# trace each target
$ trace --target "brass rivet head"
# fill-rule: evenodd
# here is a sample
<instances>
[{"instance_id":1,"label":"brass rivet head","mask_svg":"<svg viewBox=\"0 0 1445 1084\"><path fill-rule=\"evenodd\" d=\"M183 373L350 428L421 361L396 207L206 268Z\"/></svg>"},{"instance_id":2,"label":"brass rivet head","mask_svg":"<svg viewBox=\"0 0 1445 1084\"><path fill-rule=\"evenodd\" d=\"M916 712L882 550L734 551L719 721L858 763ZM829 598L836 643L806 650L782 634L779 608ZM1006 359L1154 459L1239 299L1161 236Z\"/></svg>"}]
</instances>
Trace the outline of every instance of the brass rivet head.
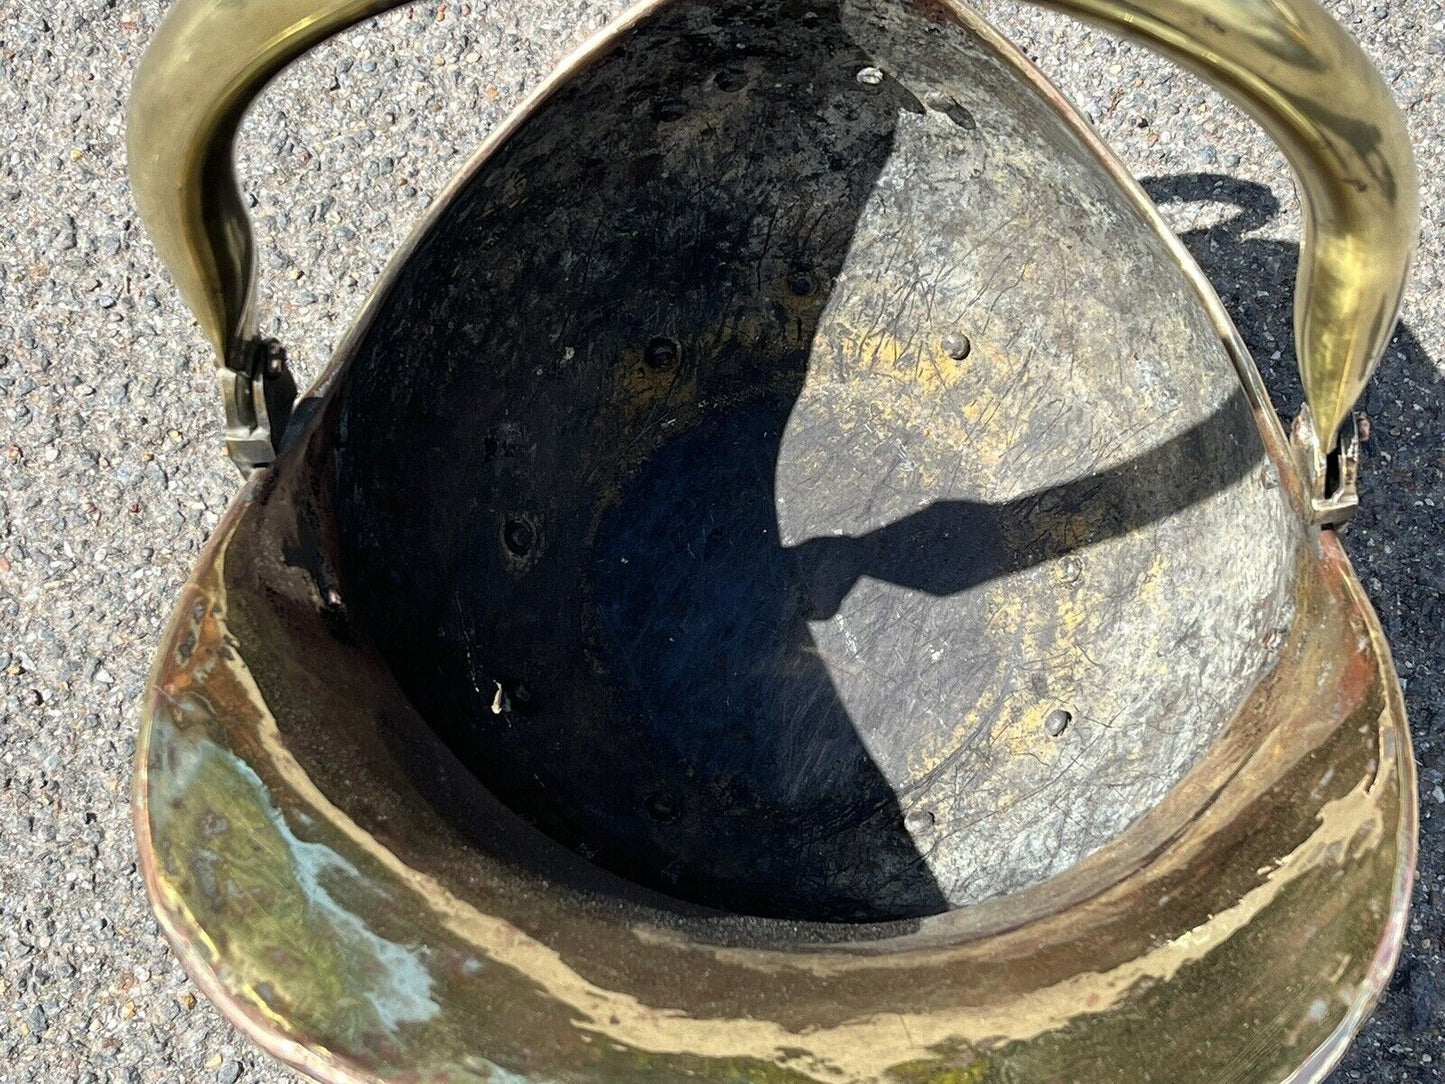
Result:
<instances>
[{"instance_id":1,"label":"brass rivet head","mask_svg":"<svg viewBox=\"0 0 1445 1084\"><path fill-rule=\"evenodd\" d=\"M652 818L660 822L666 823L676 820L681 812L680 803L671 795L664 791L658 791L649 795L644 802L645 809Z\"/></svg>"},{"instance_id":2,"label":"brass rivet head","mask_svg":"<svg viewBox=\"0 0 1445 1084\"><path fill-rule=\"evenodd\" d=\"M525 519L515 517L507 520L503 525L502 540L505 547L512 555L519 558L524 557L530 552L535 544L535 530Z\"/></svg>"},{"instance_id":3,"label":"brass rivet head","mask_svg":"<svg viewBox=\"0 0 1445 1084\"><path fill-rule=\"evenodd\" d=\"M714 84L721 90L725 92L737 92L748 82L746 72L739 68L733 67L727 67L718 72L714 78Z\"/></svg>"},{"instance_id":4,"label":"brass rivet head","mask_svg":"<svg viewBox=\"0 0 1445 1084\"><path fill-rule=\"evenodd\" d=\"M651 340L647 345L644 352L644 361L651 368L659 370L670 370L676 368L680 361L681 353L681 348L675 340L665 337L659 337Z\"/></svg>"},{"instance_id":5,"label":"brass rivet head","mask_svg":"<svg viewBox=\"0 0 1445 1084\"><path fill-rule=\"evenodd\" d=\"M932 811L924 809L915 809L906 814L904 821L906 827L910 832L917 833L932 829L936 823L936 817Z\"/></svg>"},{"instance_id":6,"label":"brass rivet head","mask_svg":"<svg viewBox=\"0 0 1445 1084\"><path fill-rule=\"evenodd\" d=\"M972 348L971 340L964 334L957 332L951 332L944 335L942 341L942 346L947 355L954 360L962 360L968 357Z\"/></svg>"}]
</instances>

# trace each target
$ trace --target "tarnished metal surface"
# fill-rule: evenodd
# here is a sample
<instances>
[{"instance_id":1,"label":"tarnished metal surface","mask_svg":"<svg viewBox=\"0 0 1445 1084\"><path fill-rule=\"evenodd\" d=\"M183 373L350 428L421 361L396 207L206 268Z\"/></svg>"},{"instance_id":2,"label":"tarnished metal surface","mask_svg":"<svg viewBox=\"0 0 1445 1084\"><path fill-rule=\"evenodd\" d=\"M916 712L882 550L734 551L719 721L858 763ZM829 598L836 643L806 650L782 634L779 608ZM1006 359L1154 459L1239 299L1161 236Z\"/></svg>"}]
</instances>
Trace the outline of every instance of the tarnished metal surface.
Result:
<instances>
[{"instance_id":1,"label":"tarnished metal surface","mask_svg":"<svg viewBox=\"0 0 1445 1084\"><path fill-rule=\"evenodd\" d=\"M567 844L640 882L710 905L790 917L859 919L928 913L1024 888L1074 865L1152 807L1200 759L1274 660L1273 643L1292 620L1294 559L1303 531L1267 458L1227 352L1170 253L1083 144L1020 75L960 27L889 4L850 4L798 21L782 6L677 3L659 14L522 125L439 219L378 313L338 394L346 449L338 455L346 594L414 702L489 787ZM429 433L424 442L367 439L386 430ZM1074 720L1056 737L1044 725L1055 709ZM947 336L967 336L967 357L948 356ZM525 558L505 535L528 532ZM676 356L645 356L662 339Z\"/></svg>"},{"instance_id":2,"label":"tarnished metal surface","mask_svg":"<svg viewBox=\"0 0 1445 1084\"><path fill-rule=\"evenodd\" d=\"M513 122L432 216L344 347L283 459L248 485L194 573L158 660L139 755L136 816L144 871L163 926L206 993L270 1051L322 1081L938 1081L1296 1084L1322 1079L1387 980L1403 931L1415 841L1413 760L1388 650L1336 540L1306 527L1309 499L1248 360L1194 267L1093 136L1013 51L951 4L757 2L644 6ZM369 6L336 4L275 38L257 73Z\"/></svg>"}]
</instances>

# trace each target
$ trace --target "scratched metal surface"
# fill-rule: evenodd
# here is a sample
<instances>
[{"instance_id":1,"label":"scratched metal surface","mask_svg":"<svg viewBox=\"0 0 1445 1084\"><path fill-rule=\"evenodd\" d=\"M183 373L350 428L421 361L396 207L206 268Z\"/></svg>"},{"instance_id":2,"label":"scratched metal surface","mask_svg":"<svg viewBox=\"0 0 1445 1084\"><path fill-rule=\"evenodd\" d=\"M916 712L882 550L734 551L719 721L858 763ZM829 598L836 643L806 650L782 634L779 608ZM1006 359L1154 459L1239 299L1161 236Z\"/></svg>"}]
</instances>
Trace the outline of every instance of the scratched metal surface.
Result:
<instances>
[{"instance_id":1,"label":"scratched metal surface","mask_svg":"<svg viewBox=\"0 0 1445 1084\"><path fill-rule=\"evenodd\" d=\"M800 18L795 3L675 4L514 132L425 240L363 342L342 393L343 592L429 720L510 804L598 863L695 902L803 919L927 914L1025 888L1076 864L1152 808L1198 761L1272 664L1293 610L1293 554L1302 539L1217 333L1170 254L1081 142L1011 69L959 24L892 4L847 3ZM660 365L645 355L659 337L679 352ZM429 441L377 440L373 434L425 432ZM518 523L529 535L524 556L508 549ZM1059 710L1071 721L1056 735L1045 724Z\"/></svg>"}]
</instances>

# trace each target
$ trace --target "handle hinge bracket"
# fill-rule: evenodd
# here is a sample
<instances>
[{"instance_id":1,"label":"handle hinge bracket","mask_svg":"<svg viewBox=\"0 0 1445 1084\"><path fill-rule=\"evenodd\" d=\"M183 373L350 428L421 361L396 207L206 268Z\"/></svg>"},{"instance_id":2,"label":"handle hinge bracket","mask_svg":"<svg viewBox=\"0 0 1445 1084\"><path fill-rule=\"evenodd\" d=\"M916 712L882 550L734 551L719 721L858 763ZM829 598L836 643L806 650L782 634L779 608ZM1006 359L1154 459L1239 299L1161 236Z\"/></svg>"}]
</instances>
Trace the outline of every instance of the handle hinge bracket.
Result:
<instances>
[{"instance_id":1,"label":"handle hinge bracket","mask_svg":"<svg viewBox=\"0 0 1445 1084\"><path fill-rule=\"evenodd\" d=\"M1290 442L1305 485L1312 523L1324 527L1340 529L1349 521L1358 505L1359 430L1354 413L1347 416L1332 450L1324 451L1307 404L1302 406L1291 427Z\"/></svg>"},{"instance_id":2,"label":"handle hinge bracket","mask_svg":"<svg viewBox=\"0 0 1445 1084\"><path fill-rule=\"evenodd\" d=\"M226 416L226 443L228 455L244 476L272 463L296 398L296 384L287 366L285 351L277 341L268 339L249 342L238 353L236 366L229 363L218 370Z\"/></svg>"}]
</instances>

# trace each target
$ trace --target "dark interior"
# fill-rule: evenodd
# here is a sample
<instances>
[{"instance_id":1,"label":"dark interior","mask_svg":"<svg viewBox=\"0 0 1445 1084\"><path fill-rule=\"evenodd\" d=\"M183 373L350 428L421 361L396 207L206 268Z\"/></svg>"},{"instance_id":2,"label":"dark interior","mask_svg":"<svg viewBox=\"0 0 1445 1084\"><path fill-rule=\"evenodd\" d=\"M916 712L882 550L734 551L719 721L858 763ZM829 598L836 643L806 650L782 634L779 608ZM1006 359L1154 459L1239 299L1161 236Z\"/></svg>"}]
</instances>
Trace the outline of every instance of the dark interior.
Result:
<instances>
[{"instance_id":1,"label":"dark interior","mask_svg":"<svg viewBox=\"0 0 1445 1084\"><path fill-rule=\"evenodd\" d=\"M880 187L931 170L917 198L942 201L970 181L969 148L982 134L969 97L939 87L978 68L999 84L973 92L1006 102L1012 92L961 26L941 38L937 11L791 0L714 4L685 1L667 7L562 88L477 171L418 249L366 335L342 390L336 452L344 589L354 614L428 722L484 784L520 815L583 856L662 893L732 911L796 919L866 921L936 914L961 899L935 873L987 826L938 824L937 795L964 785L956 771L894 770L941 715L969 719L971 671L924 680L926 641L894 649L900 626L942 622L982 645L994 581L1048 564L1066 591L1088 546L1134 533L1232 485L1259 461L1258 439L1241 396L1229 396L1141 456L1036 495L1000 502L960 499L946 487L864 531L829 522L838 495L810 481L836 449L876 438L839 398L798 410L831 327L889 320L890 276L905 285L925 274L930 242L868 208ZM877 698L846 697L815 633L863 583L900 590L853 594L847 629ZM1044 743L1087 737L1087 708L1035 680ZM907 81L893 73L871 39L896 18L934 50ZM975 343L942 312L910 349L933 364L964 363ZM901 117L925 118L958 156L899 164ZM853 269L849 252L887 246L898 228L894 266ZM1069 846L1086 854L1114 831L1102 821ZM1160 789L1139 784L1136 816ZM1039 456L1068 433L1039 434ZM910 707L919 696L937 701L932 715ZM888 491L890 468L880 462L876 491Z\"/></svg>"}]
</instances>

